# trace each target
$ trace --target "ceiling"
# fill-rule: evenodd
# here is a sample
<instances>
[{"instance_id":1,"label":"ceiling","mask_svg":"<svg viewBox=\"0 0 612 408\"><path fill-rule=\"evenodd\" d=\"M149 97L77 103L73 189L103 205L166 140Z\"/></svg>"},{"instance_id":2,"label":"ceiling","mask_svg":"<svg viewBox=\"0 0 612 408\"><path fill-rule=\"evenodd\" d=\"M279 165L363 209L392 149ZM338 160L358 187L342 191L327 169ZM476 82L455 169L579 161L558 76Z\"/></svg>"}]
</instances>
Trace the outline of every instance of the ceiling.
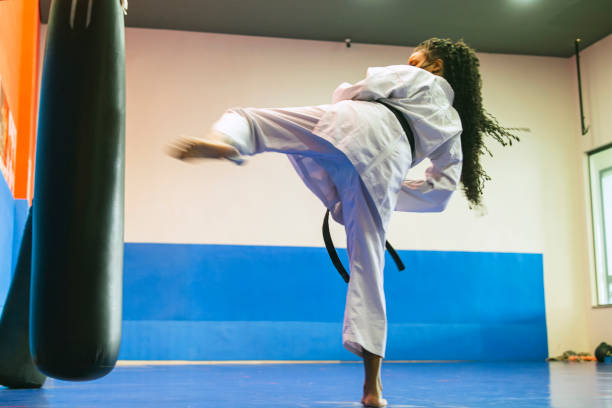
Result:
<instances>
[{"instance_id":1,"label":"ceiling","mask_svg":"<svg viewBox=\"0 0 612 408\"><path fill-rule=\"evenodd\" d=\"M343 41L350 37L353 43L364 43L413 46L430 37L462 38L479 52L568 57L574 54L574 40L581 37L582 49L612 33L612 0L215 0L130 0L126 24L130 27L153 28L330 41ZM41 0L41 21L48 22L50 0Z\"/></svg>"}]
</instances>

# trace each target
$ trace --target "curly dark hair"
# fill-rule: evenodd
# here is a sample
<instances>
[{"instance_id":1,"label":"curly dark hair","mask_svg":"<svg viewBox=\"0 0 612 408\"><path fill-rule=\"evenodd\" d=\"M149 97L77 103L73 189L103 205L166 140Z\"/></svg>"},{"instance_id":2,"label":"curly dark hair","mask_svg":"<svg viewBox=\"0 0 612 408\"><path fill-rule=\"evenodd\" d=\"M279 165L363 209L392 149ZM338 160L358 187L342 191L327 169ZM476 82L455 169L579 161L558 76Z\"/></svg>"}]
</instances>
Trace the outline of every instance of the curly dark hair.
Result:
<instances>
[{"instance_id":1,"label":"curly dark hair","mask_svg":"<svg viewBox=\"0 0 612 408\"><path fill-rule=\"evenodd\" d=\"M482 105L481 87L482 82L479 70L479 61L474 51L461 40L457 42L447 39L431 38L418 45L414 51L423 51L428 63L440 58L443 62L443 71L442 76L449 82L455 93L453 105L460 117L463 129L461 140L463 159L461 179L463 190L472 208L481 206L484 184L491 179L482 168L480 161L480 156L485 153L492 155L491 151L484 145L483 134L491 137L504 146L512 145L513 141L519 141L518 137L510 131L519 129L502 127L494 116L485 111Z\"/></svg>"}]
</instances>

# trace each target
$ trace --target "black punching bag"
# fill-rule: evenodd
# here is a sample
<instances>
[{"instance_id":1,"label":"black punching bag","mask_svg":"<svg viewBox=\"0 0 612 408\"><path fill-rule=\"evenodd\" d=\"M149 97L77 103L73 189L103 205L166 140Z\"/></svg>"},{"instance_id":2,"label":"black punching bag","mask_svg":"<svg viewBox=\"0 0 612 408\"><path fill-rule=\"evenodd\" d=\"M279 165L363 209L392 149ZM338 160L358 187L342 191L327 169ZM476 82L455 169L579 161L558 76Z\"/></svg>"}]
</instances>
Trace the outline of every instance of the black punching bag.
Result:
<instances>
[{"instance_id":1,"label":"black punching bag","mask_svg":"<svg viewBox=\"0 0 612 408\"><path fill-rule=\"evenodd\" d=\"M30 210L24 230L18 258L9 291L0 320L0 384L12 388L40 388L44 383L46 378L35 366L30 355L29 338L29 317L31 258L32 214Z\"/></svg>"},{"instance_id":2,"label":"black punching bag","mask_svg":"<svg viewBox=\"0 0 612 408\"><path fill-rule=\"evenodd\" d=\"M41 371L51 377L68 380L89 380L103 376L113 369L118 355L121 333L124 181L125 59L123 10L119 0L53 0L50 14L41 89L34 198L30 335L32 358Z\"/></svg>"}]
</instances>

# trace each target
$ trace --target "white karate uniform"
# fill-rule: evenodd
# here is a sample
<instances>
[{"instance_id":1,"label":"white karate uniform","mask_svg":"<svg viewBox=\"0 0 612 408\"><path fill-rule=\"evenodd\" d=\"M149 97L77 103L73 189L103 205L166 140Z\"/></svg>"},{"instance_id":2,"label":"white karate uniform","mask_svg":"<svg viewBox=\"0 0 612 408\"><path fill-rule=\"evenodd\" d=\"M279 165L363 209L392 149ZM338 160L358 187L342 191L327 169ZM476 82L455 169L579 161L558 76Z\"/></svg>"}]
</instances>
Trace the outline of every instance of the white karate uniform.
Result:
<instances>
[{"instance_id":1,"label":"white karate uniform","mask_svg":"<svg viewBox=\"0 0 612 408\"><path fill-rule=\"evenodd\" d=\"M385 235L393 210L417 212L434 212L443 210L460 180L462 157L460 137L462 128L458 114L452 106L454 92L445 79L413 66L398 65L394 66L370 68L365 79L353 85L344 82L334 91L332 104L310 107L271 109L238 108L227 111L213 127L244 155L251 155L267 151L286 153L303 181L331 212L334 219L345 226L351 276L347 296L343 332L343 345L361 357L364 349L381 357L385 355L387 329L383 279ZM413 158L408 139L395 115L382 104L371 102L379 99L394 106L407 117L415 137L415 153ZM428 156L432 163L423 180L404 180L408 170Z\"/></svg>"}]
</instances>

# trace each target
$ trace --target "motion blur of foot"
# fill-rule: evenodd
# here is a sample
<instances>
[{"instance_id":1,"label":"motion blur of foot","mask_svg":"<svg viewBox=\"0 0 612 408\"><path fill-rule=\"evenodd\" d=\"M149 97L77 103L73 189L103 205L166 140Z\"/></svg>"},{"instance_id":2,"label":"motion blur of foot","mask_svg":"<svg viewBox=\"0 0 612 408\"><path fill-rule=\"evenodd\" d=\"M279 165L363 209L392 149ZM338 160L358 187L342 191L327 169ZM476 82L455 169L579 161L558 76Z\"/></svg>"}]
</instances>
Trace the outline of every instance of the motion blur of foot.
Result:
<instances>
[{"instance_id":1,"label":"motion blur of foot","mask_svg":"<svg viewBox=\"0 0 612 408\"><path fill-rule=\"evenodd\" d=\"M232 161L237 164L242 164L244 161L236 148L222 140L222 136L215 132L213 132L203 139L198 138L181 136L172 144L167 147L167 152L170 156L182 161L186 161L196 159L210 158L217 159L226 159Z\"/></svg>"}]
</instances>

